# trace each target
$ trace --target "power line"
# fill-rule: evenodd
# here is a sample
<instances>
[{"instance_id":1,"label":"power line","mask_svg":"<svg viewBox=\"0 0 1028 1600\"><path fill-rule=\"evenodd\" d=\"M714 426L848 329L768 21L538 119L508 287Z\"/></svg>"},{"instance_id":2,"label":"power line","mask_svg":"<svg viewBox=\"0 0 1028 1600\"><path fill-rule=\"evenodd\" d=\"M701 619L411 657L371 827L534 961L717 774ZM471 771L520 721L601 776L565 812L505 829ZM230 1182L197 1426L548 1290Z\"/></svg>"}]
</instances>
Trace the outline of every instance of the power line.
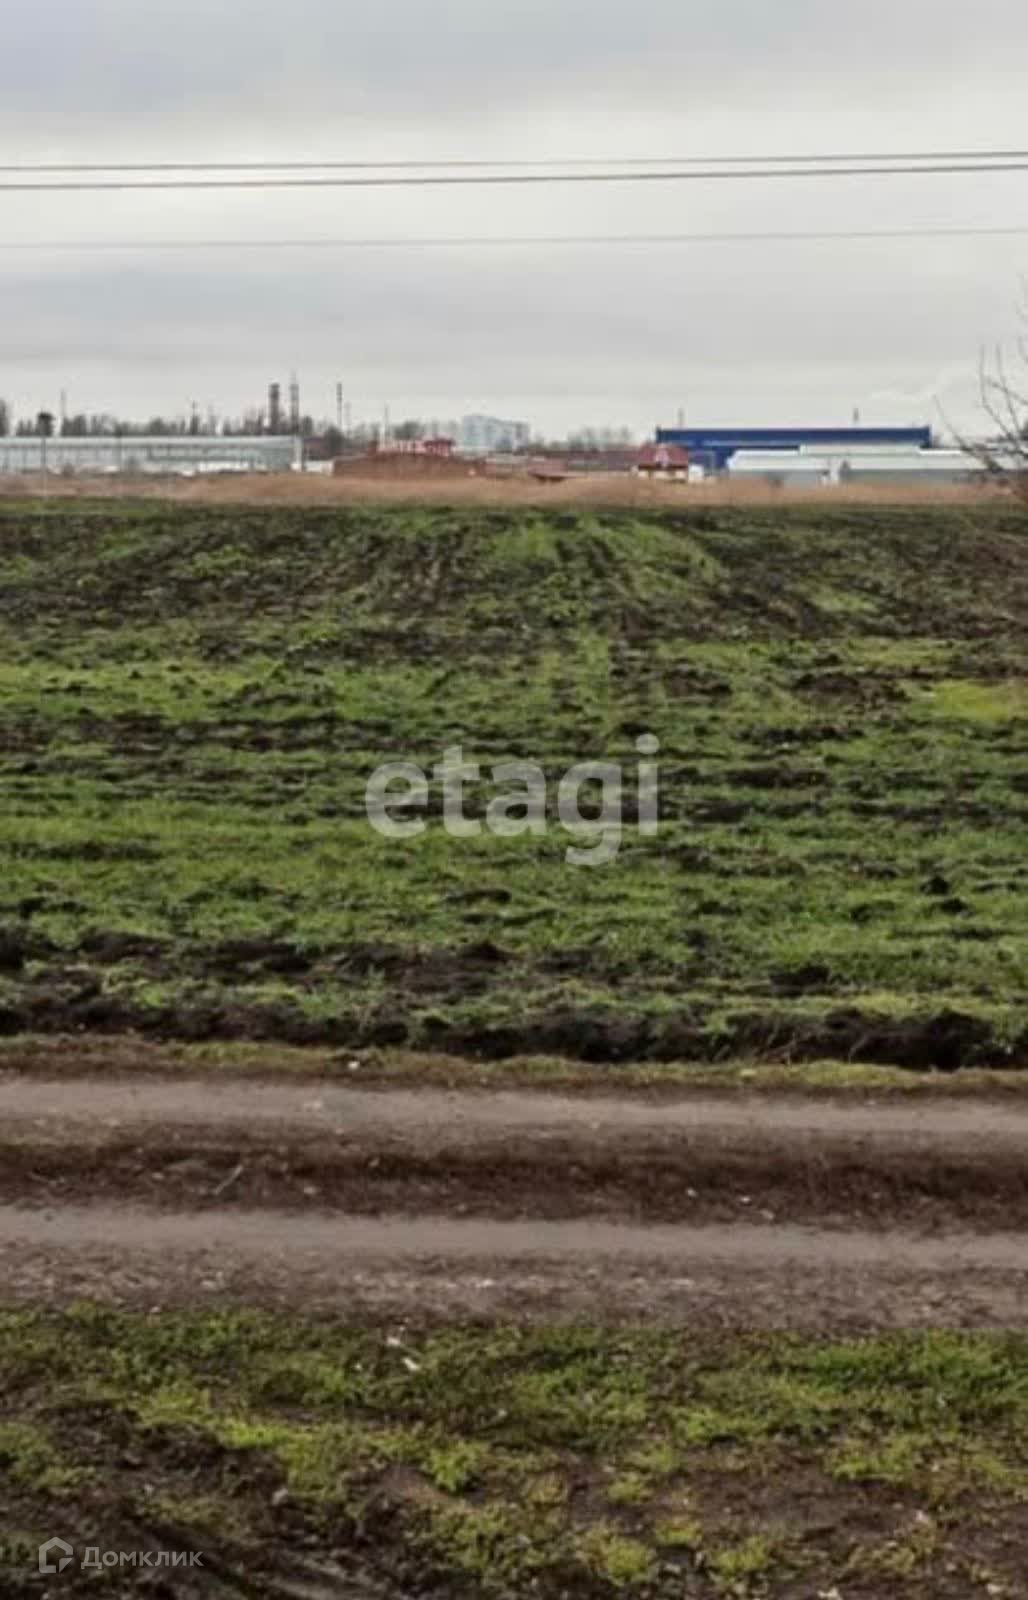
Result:
<instances>
[{"instance_id":1,"label":"power line","mask_svg":"<svg viewBox=\"0 0 1028 1600\"><path fill-rule=\"evenodd\" d=\"M473 236L453 236L247 239L64 240L0 241L0 254L23 253L112 253L214 251L338 250L417 249L660 247L773 243L862 242L1028 236L1028 224L1003 226L952 226L881 229L731 232L719 233Z\"/></svg>"},{"instance_id":2,"label":"power line","mask_svg":"<svg viewBox=\"0 0 1028 1600\"><path fill-rule=\"evenodd\" d=\"M943 162L925 164L780 167L733 169L727 167L649 171L583 171L455 174L409 174L401 176L292 176L248 178L64 179L54 182L21 181L0 183L0 194L117 191L158 192L170 190L186 191L350 188L354 189L432 187L577 185L590 184L736 181L975 174L1028 171L1028 160L1009 161Z\"/></svg>"},{"instance_id":3,"label":"power line","mask_svg":"<svg viewBox=\"0 0 1028 1600\"><path fill-rule=\"evenodd\" d=\"M743 166L748 167L805 166L865 163L1004 162L1028 160L1028 150L929 151L873 152L814 154L623 157L514 158L381 160L308 160L115 162L0 163L0 174L48 174L260 172L409 171L415 172L472 169L550 169L694 167Z\"/></svg>"}]
</instances>

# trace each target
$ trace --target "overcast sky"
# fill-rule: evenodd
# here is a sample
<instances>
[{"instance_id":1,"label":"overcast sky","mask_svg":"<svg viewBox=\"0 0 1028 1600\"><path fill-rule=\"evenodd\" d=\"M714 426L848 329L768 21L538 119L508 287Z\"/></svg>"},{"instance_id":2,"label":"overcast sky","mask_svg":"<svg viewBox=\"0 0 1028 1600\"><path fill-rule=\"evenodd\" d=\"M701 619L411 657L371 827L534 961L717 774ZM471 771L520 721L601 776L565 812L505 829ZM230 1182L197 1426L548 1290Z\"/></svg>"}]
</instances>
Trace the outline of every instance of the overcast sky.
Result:
<instances>
[{"instance_id":1,"label":"overcast sky","mask_svg":"<svg viewBox=\"0 0 1028 1600\"><path fill-rule=\"evenodd\" d=\"M1028 270L1028 172L1014 175L507 189L52 195L2 195L0 389L21 413L55 405L63 387L73 410L183 413L191 401L233 412L262 402L269 379L300 373L305 410L330 415L340 377L356 417L454 416L477 409L527 419L548 433L590 422L648 430L683 409L692 423L848 422L857 406L868 423L937 419L937 400L961 427L972 424L978 347L1014 336L1020 282ZM371 6L351 0L146 0L50 0L46 7L8 9L0 58L0 142L4 162L704 156L905 149L1028 148L1028 11L1021 0L867 0L847 8L826 0L653 0L639 7L608 0L442 0ZM38 249L40 241L314 239L923 227L1026 227L1022 237L650 246L137 252Z\"/></svg>"}]
</instances>

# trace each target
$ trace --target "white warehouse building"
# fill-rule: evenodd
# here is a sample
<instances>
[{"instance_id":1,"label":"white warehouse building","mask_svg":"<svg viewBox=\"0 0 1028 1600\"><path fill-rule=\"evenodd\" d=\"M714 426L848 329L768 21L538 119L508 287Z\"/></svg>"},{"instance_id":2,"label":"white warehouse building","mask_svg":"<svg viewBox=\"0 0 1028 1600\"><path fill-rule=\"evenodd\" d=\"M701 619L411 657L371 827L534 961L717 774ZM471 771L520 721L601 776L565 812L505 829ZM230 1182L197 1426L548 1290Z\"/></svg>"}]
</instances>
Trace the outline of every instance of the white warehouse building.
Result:
<instances>
[{"instance_id":1,"label":"white warehouse building","mask_svg":"<svg viewBox=\"0 0 1028 1600\"><path fill-rule=\"evenodd\" d=\"M284 472L302 466L302 441L294 436L243 436L237 437L202 435L132 436L99 435L83 437L54 437L44 440L37 436L0 437L0 474L34 474L43 470L44 444L47 474L106 474L129 473L188 476L237 472Z\"/></svg>"},{"instance_id":2,"label":"white warehouse building","mask_svg":"<svg viewBox=\"0 0 1028 1600\"><path fill-rule=\"evenodd\" d=\"M866 450L803 446L795 450L739 450L728 462L728 471L732 479L768 479L788 487L838 485L848 483L877 484L948 485L985 479L986 469L975 456L957 449L870 448Z\"/></svg>"}]
</instances>

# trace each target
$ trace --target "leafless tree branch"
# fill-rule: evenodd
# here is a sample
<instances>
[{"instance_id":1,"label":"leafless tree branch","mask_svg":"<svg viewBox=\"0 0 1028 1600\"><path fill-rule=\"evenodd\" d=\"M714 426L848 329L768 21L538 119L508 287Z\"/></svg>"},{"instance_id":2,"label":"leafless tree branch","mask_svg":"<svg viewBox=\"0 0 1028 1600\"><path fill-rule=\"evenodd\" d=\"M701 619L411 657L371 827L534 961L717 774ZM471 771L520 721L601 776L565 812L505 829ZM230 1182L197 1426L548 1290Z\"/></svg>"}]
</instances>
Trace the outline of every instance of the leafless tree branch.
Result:
<instances>
[{"instance_id":1,"label":"leafless tree branch","mask_svg":"<svg viewBox=\"0 0 1028 1600\"><path fill-rule=\"evenodd\" d=\"M1021 498L1028 502L1028 351L1028 335L1020 335L1015 344L1015 356L1019 366L1025 370L1023 376L1012 376L1004 349L997 347L990 357L983 347L979 357L979 388L981 405L993 431L989 438L980 442L961 441L962 447L979 460L993 479L1008 487ZM1028 283L1024 283L1019 318L1028 324Z\"/></svg>"}]
</instances>

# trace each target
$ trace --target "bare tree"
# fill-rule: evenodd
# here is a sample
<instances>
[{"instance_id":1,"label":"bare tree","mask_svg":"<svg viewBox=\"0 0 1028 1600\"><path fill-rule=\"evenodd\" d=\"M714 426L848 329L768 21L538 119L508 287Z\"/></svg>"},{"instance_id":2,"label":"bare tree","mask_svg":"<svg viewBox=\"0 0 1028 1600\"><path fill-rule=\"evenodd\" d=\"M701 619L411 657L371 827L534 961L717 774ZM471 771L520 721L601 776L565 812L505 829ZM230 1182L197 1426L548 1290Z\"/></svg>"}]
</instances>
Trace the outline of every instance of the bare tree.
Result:
<instances>
[{"instance_id":1,"label":"bare tree","mask_svg":"<svg viewBox=\"0 0 1028 1600\"><path fill-rule=\"evenodd\" d=\"M1026 287L1019 317L1025 329L1015 343L1014 368L1002 347L997 347L990 358L983 350L980 360L980 388L981 402L993 430L989 438L982 443L968 447L995 480L1009 486L1021 497L1028 500L1028 285Z\"/></svg>"}]
</instances>

